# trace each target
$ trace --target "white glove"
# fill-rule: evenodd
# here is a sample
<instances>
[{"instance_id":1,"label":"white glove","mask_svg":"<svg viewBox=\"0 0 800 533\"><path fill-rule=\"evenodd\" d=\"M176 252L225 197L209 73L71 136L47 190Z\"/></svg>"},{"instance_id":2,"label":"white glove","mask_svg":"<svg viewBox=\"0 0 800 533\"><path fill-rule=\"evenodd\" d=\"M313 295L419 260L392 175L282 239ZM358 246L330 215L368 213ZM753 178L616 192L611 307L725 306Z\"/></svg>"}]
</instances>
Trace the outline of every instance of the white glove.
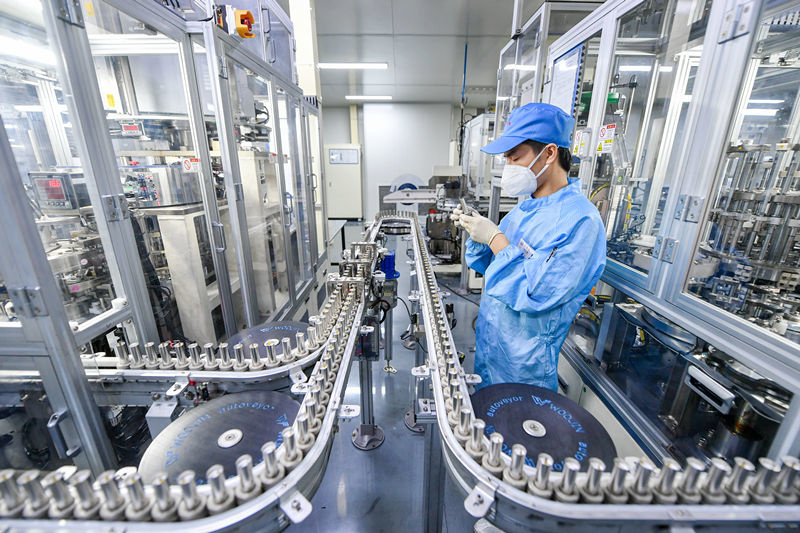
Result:
<instances>
[{"instance_id":1,"label":"white glove","mask_svg":"<svg viewBox=\"0 0 800 533\"><path fill-rule=\"evenodd\" d=\"M460 206L455 208L450 216L450 218L454 223L454 225L458 227L462 227L460 223L460 217L463 213L463 212Z\"/></svg>"},{"instance_id":2,"label":"white glove","mask_svg":"<svg viewBox=\"0 0 800 533\"><path fill-rule=\"evenodd\" d=\"M459 217L459 225L465 229L470 235L471 239L475 242L489 245L496 236L502 233L497 226L487 218L477 214L471 216L462 213Z\"/></svg>"}]
</instances>

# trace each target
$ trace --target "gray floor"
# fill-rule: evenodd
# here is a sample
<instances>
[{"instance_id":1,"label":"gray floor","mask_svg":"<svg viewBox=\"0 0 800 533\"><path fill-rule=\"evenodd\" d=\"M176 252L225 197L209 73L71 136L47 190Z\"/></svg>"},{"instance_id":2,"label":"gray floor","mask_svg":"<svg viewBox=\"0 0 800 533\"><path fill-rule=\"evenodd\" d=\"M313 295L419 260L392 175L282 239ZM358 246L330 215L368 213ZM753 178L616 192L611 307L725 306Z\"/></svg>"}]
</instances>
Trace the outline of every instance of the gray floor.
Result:
<instances>
[{"instance_id":1,"label":"gray floor","mask_svg":"<svg viewBox=\"0 0 800 533\"><path fill-rule=\"evenodd\" d=\"M289 531L338 532L422 531L423 436L413 434L405 426L402 418L411 405L413 394L413 381L410 370L414 362L414 352L404 348L398 338L408 325L408 316L401 302L393 311L394 336L393 365L398 371L395 375L383 372L383 362L372 364L375 420L385 431L386 440L379 448L366 452L356 449L351 442L351 433L359 423L358 419L340 422L340 432L335 438L325 477L312 502L314 509L310 517L299 525L290 527ZM477 313L478 307L453 294L446 300L454 303L457 325L453 332L457 348L467 354L466 367L471 372L474 341L472 322ZM464 511L463 499L448 480L445 490L444 531L457 532L471 532L475 520ZM388 241L387 248L397 248L397 270L401 273L398 294L408 301L409 279L405 253L406 242ZM358 367L354 362L345 396L345 403L359 404ZM457 286L458 278L439 278L450 286Z\"/></svg>"}]
</instances>

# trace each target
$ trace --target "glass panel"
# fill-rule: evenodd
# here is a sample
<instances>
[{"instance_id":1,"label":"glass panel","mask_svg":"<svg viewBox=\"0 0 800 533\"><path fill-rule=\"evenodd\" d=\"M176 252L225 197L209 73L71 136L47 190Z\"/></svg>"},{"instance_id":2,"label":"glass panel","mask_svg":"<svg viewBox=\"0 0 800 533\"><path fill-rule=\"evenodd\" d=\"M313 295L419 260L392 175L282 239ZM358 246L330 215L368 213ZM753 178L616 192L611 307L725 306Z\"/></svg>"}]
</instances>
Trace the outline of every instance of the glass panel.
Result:
<instances>
[{"instance_id":1,"label":"glass panel","mask_svg":"<svg viewBox=\"0 0 800 533\"><path fill-rule=\"evenodd\" d=\"M202 200L202 179L213 179L203 176L191 135L177 43L103 2L95 2L86 25L113 146L118 159L123 188L129 203L134 234L139 244L139 253L161 339L184 339L201 343L218 341L224 334L222 315L216 311L220 304L219 290L213 263L214 246L209 236Z\"/></svg>"},{"instance_id":2,"label":"glass panel","mask_svg":"<svg viewBox=\"0 0 800 533\"><path fill-rule=\"evenodd\" d=\"M321 145L319 124L319 120L317 115L313 113L308 113L308 133L309 155L311 168L312 186L317 239L317 257L321 257L325 250L326 246L326 242L327 224L324 218L323 201L323 193L320 184L322 183L321 158Z\"/></svg>"},{"instance_id":3,"label":"glass panel","mask_svg":"<svg viewBox=\"0 0 800 533\"><path fill-rule=\"evenodd\" d=\"M586 145L590 136L588 131L584 133L585 128L587 127L594 85L594 81L601 37L601 32L598 32L585 41L580 46L580 62L578 67L577 96L573 110L573 115L575 119L575 131L573 135L573 154L586 157L591 155L591 147ZM578 177L580 165L573 163L569 173L569 177ZM581 187L588 193L590 184L584 182Z\"/></svg>"},{"instance_id":4,"label":"glass panel","mask_svg":"<svg viewBox=\"0 0 800 533\"><path fill-rule=\"evenodd\" d=\"M54 275L61 290L68 318L77 323L81 323L111 308L111 302L116 295L105 253L97 228L94 208L91 204L87 187L91 186L84 175L72 132L72 121L65 105L56 70L56 56L51 50L44 29L31 26L24 20L24 13L6 10L0 16L0 111L23 184L28 194L31 211L40 233L40 237Z\"/></svg>"},{"instance_id":5,"label":"glass panel","mask_svg":"<svg viewBox=\"0 0 800 533\"><path fill-rule=\"evenodd\" d=\"M276 93L280 123L281 148L283 153L278 157L283 161L285 180L285 199L288 209L288 224L289 242L288 246L290 267L296 273L295 284L297 288L301 287L305 281L311 278L311 263L306 259L310 257L310 247L308 221L306 213L305 190L301 161L296 156L298 149L298 137L290 130L290 126L297 127L295 120L296 105L282 87L276 86ZM299 130L296 135L303 135Z\"/></svg>"},{"instance_id":6,"label":"glass panel","mask_svg":"<svg viewBox=\"0 0 800 533\"><path fill-rule=\"evenodd\" d=\"M281 191L277 156L272 150L278 148L274 141L274 122L271 116L272 104L271 83L234 62L230 81L238 155L251 253L255 279L259 312L262 319L266 320L289 301L289 287L283 227L281 217Z\"/></svg>"},{"instance_id":7,"label":"glass panel","mask_svg":"<svg viewBox=\"0 0 800 533\"><path fill-rule=\"evenodd\" d=\"M606 389L614 396L624 397L659 431L660 437L670 442L670 452L680 459L688 456L732 458L742 456L752 459L766 454L791 401L793 394L651 310L606 285L598 288L596 305L583 305L571 327L567 342L582 354L589 370L600 379L612 382ZM730 404L714 404L715 395L703 396L709 390L729 390L733 398ZM603 347L595 347L599 336L605 341Z\"/></svg>"},{"instance_id":8,"label":"glass panel","mask_svg":"<svg viewBox=\"0 0 800 533\"><path fill-rule=\"evenodd\" d=\"M515 70L517 78L516 82L517 88L516 94L520 95L519 104L532 102L535 94L539 94L541 87L534 87L537 72L540 67L539 63L540 47L540 18L537 18L524 32L519 39L519 58L515 64L504 66L504 69Z\"/></svg>"},{"instance_id":9,"label":"glass panel","mask_svg":"<svg viewBox=\"0 0 800 533\"><path fill-rule=\"evenodd\" d=\"M300 231L299 239L301 243L304 261L303 267L304 279L310 279L313 259L311 250L310 213L313 213L313 205L309 208L309 199L313 204L313 200L309 194L307 182L310 171L310 167L306 155L304 139L304 113L297 98L292 100L295 128L295 142L293 146L296 159L296 166L297 170L295 188L295 203Z\"/></svg>"},{"instance_id":10,"label":"glass panel","mask_svg":"<svg viewBox=\"0 0 800 533\"><path fill-rule=\"evenodd\" d=\"M501 53L500 60L500 79L498 83L496 108L497 107L496 115L498 125L495 134L495 139L501 135L506 123L511 110L518 106L518 96L515 92L516 83L518 72L515 68L517 63L517 42L515 41L508 45Z\"/></svg>"},{"instance_id":11,"label":"glass panel","mask_svg":"<svg viewBox=\"0 0 800 533\"><path fill-rule=\"evenodd\" d=\"M641 272L649 272L656 237L660 230L667 198L675 174L667 171L673 148L684 126L705 35L705 25L692 18L695 0L683 0L671 3L672 9L665 10L663 6L645 2L622 17L619 22L605 115L599 134L600 141L592 187L594 200L606 223L608 242L608 256Z\"/></svg>"},{"instance_id":12,"label":"glass panel","mask_svg":"<svg viewBox=\"0 0 800 533\"><path fill-rule=\"evenodd\" d=\"M800 296L797 291L800 274L800 250L798 244L800 177L800 65L796 40L787 38L786 26L779 21L767 19L761 22L759 36L748 72L745 76L739 105L733 117L730 144L721 158L717 178L709 197L709 211L703 225L695 257L689 271L686 290L708 302L796 342L800 342Z\"/></svg>"}]
</instances>

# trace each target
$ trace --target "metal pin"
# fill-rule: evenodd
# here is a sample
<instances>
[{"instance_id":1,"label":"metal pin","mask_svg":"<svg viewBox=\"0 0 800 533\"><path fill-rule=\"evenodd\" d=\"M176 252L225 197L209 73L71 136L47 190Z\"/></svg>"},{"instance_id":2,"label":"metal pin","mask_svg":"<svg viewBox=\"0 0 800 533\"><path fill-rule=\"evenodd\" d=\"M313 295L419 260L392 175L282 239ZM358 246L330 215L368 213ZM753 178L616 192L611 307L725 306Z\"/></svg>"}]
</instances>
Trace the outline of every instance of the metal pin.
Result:
<instances>
[{"instance_id":1,"label":"metal pin","mask_svg":"<svg viewBox=\"0 0 800 533\"><path fill-rule=\"evenodd\" d=\"M74 503L74 499L71 494L65 481L62 473L58 471L54 471L47 475L43 481L43 485L47 487L49 493L57 509L62 510L67 508Z\"/></svg>"},{"instance_id":2,"label":"metal pin","mask_svg":"<svg viewBox=\"0 0 800 533\"><path fill-rule=\"evenodd\" d=\"M235 365L240 368L246 366L247 364L245 360L244 353L244 347L240 342L233 346L234 354Z\"/></svg>"},{"instance_id":3,"label":"metal pin","mask_svg":"<svg viewBox=\"0 0 800 533\"><path fill-rule=\"evenodd\" d=\"M100 503L100 500L91 485L91 472L88 470L80 470L70 477L69 482L77 494L78 504L82 509L88 510Z\"/></svg>"},{"instance_id":4,"label":"metal pin","mask_svg":"<svg viewBox=\"0 0 800 533\"><path fill-rule=\"evenodd\" d=\"M485 446L483 442L483 436L485 428L485 422L480 419L475 419L472 423L471 429L470 442L470 446L474 452L485 450Z\"/></svg>"},{"instance_id":5,"label":"metal pin","mask_svg":"<svg viewBox=\"0 0 800 533\"><path fill-rule=\"evenodd\" d=\"M758 495L766 495L774 480L781 470L777 463L765 457L758 458L759 467L753 482L750 486L751 491Z\"/></svg>"},{"instance_id":6,"label":"metal pin","mask_svg":"<svg viewBox=\"0 0 800 533\"><path fill-rule=\"evenodd\" d=\"M642 458L637 461L634 476L634 482L633 489L636 493L643 494L647 492L650 478L655 469L655 467L652 462L644 458Z\"/></svg>"},{"instance_id":7,"label":"metal pin","mask_svg":"<svg viewBox=\"0 0 800 533\"><path fill-rule=\"evenodd\" d=\"M138 342L134 342L129 345L131 360L131 366L135 368L141 368L145 363L142 356L141 347Z\"/></svg>"},{"instance_id":8,"label":"metal pin","mask_svg":"<svg viewBox=\"0 0 800 533\"><path fill-rule=\"evenodd\" d=\"M113 470L109 470L102 473L98 476L97 481L103 493L106 506L110 509L116 509L125 503L125 502L117 484L115 477L115 473Z\"/></svg>"},{"instance_id":9,"label":"metal pin","mask_svg":"<svg viewBox=\"0 0 800 533\"><path fill-rule=\"evenodd\" d=\"M329 364L324 359L320 365L320 374L325 384L328 384L331 380L331 376Z\"/></svg>"},{"instance_id":10,"label":"metal pin","mask_svg":"<svg viewBox=\"0 0 800 533\"><path fill-rule=\"evenodd\" d=\"M615 495L619 495L623 493L625 480L626 477L630 471L630 468L624 460L620 458L615 458L614 462L614 466L612 470L610 483L608 489L611 494Z\"/></svg>"},{"instance_id":11,"label":"metal pin","mask_svg":"<svg viewBox=\"0 0 800 533\"><path fill-rule=\"evenodd\" d=\"M462 408L463 400L463 396L460 391L456 391L456 393L452 396L453 412L460 413Z\"/></svg>"},{"instance_id":12,"label":"metal pin","mask_svg":"<svg viewBox=\"0 0 800 533\"><path fill-rule=\"evenodd\" d=\"M256 485L253 473L253 464L251 456L248 454L244 454L237 459L236 462L237 475L239 479L240 488L242 492L249 492L253 490Z\"/></svg>"},{"instance_id":13,"label":"metal pin","mask_svg":"<svg viewBox=\"0 0 800 533\"><path fill-rule=\"evenodd\" d=\"M600 490L602 473L604 472L606 468L605 463L600 459L595 457L589 458L585 489L587 493L594 495L598 494Z\"/></svg>"},{"instance_id":14,"label":"metal pin","mask_svg":"<svg viewBox=\"0 0 800 533\"><path fill-rule=\"evenodd\" d=\"M194 509L202 503L202 501L199 497L197 490L196 477L194 471L190 470L186 470L179 475L177 480L180 487L183 501L186 507L190 510Z\"/></svg>"},{"instance_id":15,"label":"metal pin","mask_svg":"<svg viewBox=\"0 0 800 533\"><path fill-rule=\"evenodd\" d=\"M787 493L791 491L795 481L798 477L798 473L800 473L800 460L791 456L783 456L781 459L781 471L776 478L774 482L774 486L775 490L781 493Z\"/></svg>"},{"instance_id":16,"label":"metal pin","mask_svg":"<svg viewBox=\"0 0 800 533\"><path fill-rule=\"evenodd\" d=\"M307 327L308 348L311 350L315 350L319 346L318 337L315 327Z\"/></svg>"},{"instance_id":17,"label":"metal pin","mask_svg":"<svg viewBox=\"0 0 800 533\"><path fill-rule=\"evenodd\" d=\"M576 459L572 457L568 457L564 459L560 489L562 493L569 495L574 493L576 489L576 479L577 473L580 469L580 462Z\"/></svg>"},{"instance_id":18,"label":"metal pin","mask_svg":"<svg viewBox=\"0 0 800 533\"><path fill-rule=\"evenodd\" d=\"M523 467L526 457L526 448L520 444L513 444L511 450L511 461L509 471L512 477L518 479L523 477Z\"/></svg>"},{"instance_id":19,"label":"metal pin","mask_svg":"<svg viewBox=\"0 0 800 533\"><path fill-rule=\"evenodd\" d=\"M470 424L472 417L472 411L468 408L463 407L460 411L459 424L458 428L458 432L461 436L465 437L469 436L470 430Z\"/></svg>"},{"instance_id":20,"label":"metal pin","mask_svg":"<svg viewBox=\"0 0 800 533\"><path fill-rule=\"evenodd\" d=\"M658 481L658 489L660 493L668 495L674 493L674 484L676 475L682 470L678 462L671 458L665 457L664 459L660 477Z\"/></svg>"},{"instance_id":21,"label":"metal pin","mask_svg":"<svg viewBox=\"0 0 800 533\"><path fill-rule=\"evenodd\" d=\"M282 349L283 347L282 357L284 362L290 362L294 360L294 357L292 353L291 345L291 341L287 338L282 338Z\"/></svg>"},{"instance_id":22,"label":"metal pin","mask_svg":"<svg viewBox=\"0 0 800 533\"><path fill-rule=\"evenodd\" d=\"M316 404L312 398L306 398L303 402L303 406L305 407L305 411L310 420L313 420L317 418L317 408Z\"/></svg>"},{"instance_id":23,"label":"metal pin","mask_svg":"<svg viewBox=\"0 0 800 533\"><path fill-rule=\"evenodd\" d=\"M185 349L185 346L183 342L177 342L174 346L178 365L184 366L188 365L188 362Z\"/></svg>"},{"instance_id":24,"label":"metal pin","mask_svg":"<svg viewBox=\"0 0 800 533\"><path fill-rule=\"evenodd\" d=\"M229 496L225 486L224 468L218 464L214 464L207 471L206 478L211 489L212 501L217 504L222 504Z\"/></svg>"},{"instance_id":25,"label":"metal pin","mask_svg":"<svg viewBox=\"0 0 800 533\"><path fill-rule=\"evenodd\" d=\"M541 490L547 490L549 478L554 462L553 458L548 453L539 453L537 460L536 470L534 478L534 485Z\"/></svg>"},{"instance_id":26,"label":"metal pin","mask_svg":"<svg viewBox=\"0 0 800 533\"><path fill-rule=\"evenodd\" d=\"M293 429L290 427L282 429L281 433L284 441L282 445L287 460L294 461L297 457L297 449L295 437Z\"/></svg>"},{"instance_id":27,"label":"metal pin","mask_svg":"<svg viewBox=\"0 0 800 533\"><path fill-rule=\"evenodd\" d=\"M119 341L114 348L114 350L117 360L117 367L128 367L130 363L129 358L127 347L126 343Z\"/></svg>"},{"instance_id":28,"label":"metal pin","mask_svg":"<svg viewBox=\"0 0 800 533\"><path fill-rule=\"evenodd\" d=\"M748 460L742 457L735 457L733 471L724 487L733 494L740 494L744 491L747 481L752 473L754 473L755 469L754 465Z\"/></svg>"},{"instance_id":29,"label":"metal pin","mask_svg":"<svg viewBox=\"0 0 800 533\"><path fill-rule=\"evenodd\" d=\"M158 473L155 477L151 484L155 493L156 504L161 511L166 511L174 505L174 500L171 495L169 482L166 473Z\"/></svg>"},{"instance_id":30,"label":"metal pin","mask_svg":"<svg viewBox=\"0 0 800 533\"><path fill-rule=\"evenodd\" d=\"M133 509L137 511L141 510L147 506L149 502L149 498L146 495L140 473L136 472L126 478L122 482L126 489Z\"/></svg>"},{"instance_id":31,"label":"metal pin","mask_svg":"<svg viewBox=\"0 0 800 533\"><path fill-rule=\"evenodd\" d=\"M277 356L276 347L280 342L276 339L268 339L264 344L266 351L266 363L268 367L273 367L278 365L278 361Z\"/></svg>"},{"instance_id":32,"label":"metal pin","mask_svg":"<svg viewBox=\"0 0 800 533\"><path fill-rule=\"evenodd\" d=\"M321 397L321 390L320 385L316 384L311 387L310 393L311 391L311 396L314 402L315 412L317 415L321 413L320 407L322 406Z\"/></svg>"},{"instance_id":33,"label":"metal pin","mask_svg":"<svg viewBox=\"0 0 800 533\"><path fill-rule=\"evenodd\" d=\"M172 356L169 350L170 346L168 342L164 342L159 345L159 353L161 361L159 366L163 369L172 369L175 365L174 361L172 360Z\"/></svg>"},{"instance_id":34,"label":"metal pin","mask_svg":"<svg viewBox=\"0 0 800 533\"><path fill-rule=\"evenodd\" d=\"M262 456L266 475L270 478L276 477L279 473L279 469L276 456L277 445L272 441L267 441L261 448Z\"/></svg>"},{"instance_id":35,"label":"metal pin","mask_svg":"<svg viewBox=\"0 0 800 533\"><path fill-rule=\"evenodd\" d=\"M251 366L256 367L261 366L260 348L258 343L251 343L249 346Z\"/></svg>"},{"instance_id":36,"label":"metal pin","mask_svg":"<svg viewBox=\"0 0 800 533\"><path fill-rule=\"evenodd\" d=\"M503 437L500 433L495 432L490 435L489 439L490 443L487 461L491 466L501 466L502 462L500 454L502 453Z\"/></svg>"},{"instance_id":37,"label":"metal pin","mask_svg":"<svg viewBox=\"0 0 800 533\"><path fill-rule=\"evenodd\" d=\"M450 388L449 389L449 393L451 398L453 398L459 390L459 386L460 384L458 380L459 379L451 379L449 383Z\"/></svg>"},{"instance_id":38,"label":"metal pin","mask_svg":"<svg viewBox=\"0 0 800 533\"><path fill-rule=\"evenodd\" d=\"M211 362L216 360L215 352L213 343L205 343L203 346L204 354L207 362Z\"/></svg>"},{"instance_id":39,"label":"metal pin","mask_svg":"<svg viewBox=\"0 0 800 533\"><path fill-rule=\"evenodd\" d=\"M197 343L192 343L188 345L190 366L194 368L198 368L202 366L201 357L199 347Z\"/></svg>"},{"instance_id":40,"label":"metal pin","mask_svg":"<svg viewBox=\"0 0 800 533\"><path fill-rule=\"evenodd\" d=\"M707 475L704 490L710 494L715 495L720 494L722 487L722 483L725 477L731 472L731 468L725 460L718 458L713 458L711 462L712 463Z\"/></svg>"},{"instance_id":41,"label":"metal pin","mask_svg":"<svg viewBox=\"0 0 800 533\"><path fill-rule=\"evenodd\" d=\"M681 490L685 493L689 495L697 494L700 474L706 470L706 465L700 460L694 457L688 457L686 463L686 468L684 472L683 480L681 486Z\"/></svg>"},{"instance_id":42,"label":"metal pin","mask_svg":"<svg viewBox=\"0 0 800 533\"><path fill-rule=\"evenodd\" d=\"M298 414L296 419L297 437L298 442L302 444L306 444L309 440L309 430L310 432L309 423L309 419L306 413L303 413Z\"/></svg>"},{"instance_id":43,"label":"metal pin","mask_svg":"<svg viewBox=\"0 0 800 533\"><path fill-rule=\"evenodd\" d=\"M27 502L33 509L38 509L47 503L49 499L43 489L40 481L38 478L39 474L39 470L29 470L22 473L18 479L18 483L22 488L25 494Z\"/></svg>"},{"instance_id":44,"label":"metal pin","mask_svg":"<svg viewBox=\"0 0 800 533\"><path fill-rule=\"evenodd\" d=\"M220 343L218 347L219 356L220 358L220 362L221 366L227 366L233 363L230 354L229 347L229 343Z\"/></svg>"},{"instance_id":45,"label":"metal pin","mask_svg":"<svg viewBox=\"0 0 800 533\"><path fill-rule=\"evenodd\" d=\"M0 496L6 509L12 509L17 507L24 502L24 500L14 479L14 470L10 469L0 471Z\"/></svg>"}]
</instances>

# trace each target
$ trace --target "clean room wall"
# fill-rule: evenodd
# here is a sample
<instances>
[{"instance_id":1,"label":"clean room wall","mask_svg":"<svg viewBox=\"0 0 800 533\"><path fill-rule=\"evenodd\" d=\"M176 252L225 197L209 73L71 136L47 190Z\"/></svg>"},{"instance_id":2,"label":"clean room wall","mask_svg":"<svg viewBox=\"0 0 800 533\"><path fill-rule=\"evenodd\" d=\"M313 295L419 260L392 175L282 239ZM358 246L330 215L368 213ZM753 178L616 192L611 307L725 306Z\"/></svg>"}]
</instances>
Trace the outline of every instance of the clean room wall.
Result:
<instances>
[{"instance_id":1,"label":"clean room wall","mask_svg":"<svg viewBox=\"0 0 800 533\"><path fill-rule=\"evenodd\" d=\"M322 142L325 144L344 144L350 142L350 136L349 109L346 107L327 107L323 105L321 114L322 126Z\"/></svg>"},{"instance_id":2,"label":"clean room wall","mask_svg":"<svg viewBox=\"0 0 800 533\"><path fill-rule=\"evenodd\" d=\"M378 185L391 185L397 177L409 174L419 177L425 185L431 176L434 165L447 165L449 143L451 136L452 103L430 104L393 104L377 103L363 105L364 146L363 175L365 205L364 212L365 219L372 219L379 208Z\"/></svg>"}]
</instances>

